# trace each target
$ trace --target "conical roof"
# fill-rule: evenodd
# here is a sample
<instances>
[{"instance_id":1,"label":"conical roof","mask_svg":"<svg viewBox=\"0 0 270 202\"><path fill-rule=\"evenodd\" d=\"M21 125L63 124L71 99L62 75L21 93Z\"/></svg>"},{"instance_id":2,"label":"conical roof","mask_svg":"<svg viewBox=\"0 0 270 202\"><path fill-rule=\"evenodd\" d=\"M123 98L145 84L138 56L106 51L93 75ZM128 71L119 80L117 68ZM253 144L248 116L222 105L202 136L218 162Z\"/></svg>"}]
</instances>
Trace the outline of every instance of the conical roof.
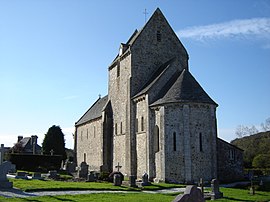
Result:
<instances>
[{"instance_id":1,"label":"conical roof","mask_svg":"<svg viewBox=\"0 0 270 202\"><path fill-rule=\"evenodd\" d=\"M167 103L186 102L205 103L217 105L209 96L203 89L200 85L188 70L184 69L183 69L181 73L175 82L171 86L163 97L154 102L151 106L164 104Z\"/></svg>"}]
</instances>

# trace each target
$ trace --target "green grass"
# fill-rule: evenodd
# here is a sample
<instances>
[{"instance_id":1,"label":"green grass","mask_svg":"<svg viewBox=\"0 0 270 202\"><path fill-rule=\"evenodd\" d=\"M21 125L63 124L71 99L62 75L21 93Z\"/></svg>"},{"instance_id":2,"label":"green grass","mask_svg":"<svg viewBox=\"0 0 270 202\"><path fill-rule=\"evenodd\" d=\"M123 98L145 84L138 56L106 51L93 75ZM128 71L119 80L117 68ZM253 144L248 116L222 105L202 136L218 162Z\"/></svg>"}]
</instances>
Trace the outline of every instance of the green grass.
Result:
<instances>
[{"instance_id":1,"label":"green grass","mask_svg":"<svg viewBox=\"0 0 270 202\"><path fill-rule=\"evenodd\" d=\"M134 190L138 193L130 192L132 193L108 193L80 195L47 196L39 197L17 198L8 198L0 197L0 202L4 201L19 202L34 201L32 202L65 201L76 201L80 202L89 201L99 201L103 202L114 201L126 201L130 202L141 201L147 202L154 201L160 201L167 202L172 201L176 197L177 193L171 194L148 194L140 192L141 188L134 189L127 187L123 186L119 187L113 186L112 183L102 183L80 182L47 181L34 180L30 180L10 179L10 181L13 181L15 187L19 188L25 191L52 190L121 190L125 191ZM222 202L266 202L270 201L270 191L256 191L256 195L250 195L247 188L240 189L236 188L223 188L219 189L224 193L224 198L213 201ZM167 184L163 183L155 184L145 187L144 186L143 190L152 190L168 188L177 187L183 187L184 185Z\"/></svg>"},{"instance_id":2,"label":"green grass","mask_svg":"<svg viewBox=\"0 0 270 202\"><path fill-rule=\"evenodd\" d=\"M162 202L171 201L173 200L175 196L160 194L156 194L134 193L124 194L118 193L116 194L112 193L108 193L106 194L97 194L79 195L75 195L53 196L36 197L26 198L8 198L10 199L0 197L0 202L8 201L13 202L57 202L61 201L76 202L90 202L94 201L99 202L108 202L112 201L123 202L151 202L149 201Z\"/></svg>"},{"instance_id":3,"label":"green grass","mask_svg":"<svg viewBox=\"0 0 270 202\"><path fill-rule=\"evenodd\" d=\"M123 190L127 191L131 190L133 191L148 190L155 190L172 188L177 187L186 187L183 185L174 184L158 183L159 184L153 183L152 185L143 187L144 188L132 188L128 186L115 186L114 187L112 183L104 182L76 182L58 181L48 180L50 181L34 180L29 180L15 179L11 179L9 180L13 182L13 186L27 192L42 191L46 191L45 190L49 191L56 190Z\"/></svg>"}]
</instances>

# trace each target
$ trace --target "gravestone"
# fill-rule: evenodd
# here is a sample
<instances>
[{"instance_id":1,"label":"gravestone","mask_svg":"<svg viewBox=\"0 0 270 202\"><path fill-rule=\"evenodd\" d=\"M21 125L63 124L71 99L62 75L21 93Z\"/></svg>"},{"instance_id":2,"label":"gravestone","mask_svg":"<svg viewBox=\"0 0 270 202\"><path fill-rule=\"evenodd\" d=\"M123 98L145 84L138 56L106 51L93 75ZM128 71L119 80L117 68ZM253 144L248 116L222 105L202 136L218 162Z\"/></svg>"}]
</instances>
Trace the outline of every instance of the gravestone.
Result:
<instances>
[{"instance_id":1,"label":"gravestone","mask_svg":"<svg viewBox=\"0 0 270 202\"><path fill-rule=\"evenodd\" d=\"M5 161L6 162L2 162L3 158L1 157L0 166L0 189L4 189L11 188L13 187L13 183L8 181L7 177L6 176L6 175L10 169L12 165L11 162ZM2 149L4 146L4 144L2 148L2 144L1 146L1 156L2 156L2 152L4 152L4 150L2 150Z\"/></svg>"},{"instance_id":2,"label":"gravestone","mask_svg":"<svg viewBox=\"0 0 270 202\"><path fill-rule=\"evenodd\" d=\"M213 179L211 182L211 188L212 190L210 194L211 196L211 200L213 200L218 199L223 197L223 193L219 191L219 183L217 179Z\"/></svg>"},{"instance_id":3,"label":"gravestone","mask_svg":"<svg viewBox=\"0 0 270 202\"><path fill-rule=\"evenodd\" d=\"M115 174L114 177L113 183L114 181L113 185L116 186L121 186L122 184L122 178L120 174Z\"/></svg>"},{"instance_id":4,"label":"gravestone","mask_svg":"<svg viewBox=\"0 0 270 202\"><path fill-rule=\"evenodd\" d=\"M204 194L204 182L202 178L200 178L199 185L198 185L201 190L203 196Z\"/></svg>"},{"instance_id":5,"label":"gravestone","mask_svg":"<svg viewBox=\"0 0 270 202\"><path fill-rule=\"evenodd\" d=\"M149 181L149 177L147 173L144 173L142 177L142 186L146 186L150 185Z\"/></svg>"},{"instance_id":6,"label":"gravestone","mask_svg":"<svg viewBox=\"0 0 270 202\"><path fill-rule=\"evenodd\" d=\"M50 170L49 173L48 177L54 179L60 178L59 177L59 175L56 170Z\"/></svg>"},{"instance_id":7,"label":"gravestone","mask_svg":"<svg viewBox=\"0 0 270 202\"><path fill-rule=\"evenodd\" d=\"M89 182L93 182L96 181L94 173L94 171L90 171L90 173L87 177L87 181Z\"/></svg>"},{"instance_id":8,"label":"gravestone","mask_svg":"<svg viewBox=\"0 0 270 202\"><path fill-rule=\"evenodd\" d=\"M78 174L79 178L83 178L87 179L88 173L89 164L88 166L86 163L87 162L82 162L79 167L78 172Z\"/></svg>"},{"instance_id":9,"label":"gravestone","mask_svg":"<svg viewBox=\"0 0 270 202\"><path fill-rule=\"evenodd\" d=\"M130 175L129 178L129 186L132 187L137 187L136 182L136 176L134 175Z\"/></svg>"},{"instance_id":10,"label":"gravestone","mask_svg":"<svg viewBox=\"0 0 270 202\"><path fill-rule=\"evenodd\" d=\"M32 178L32 179L36 179L40 180L44 178L42 177L40 172L34 172Z\"/></svg>"},{"instance_id":11,"label":"gravestone","mask_svg":"<svg viewBox=\"0 0 270 202\"><path fill-rule=\"evenodd\" d=\"M18 179L28 179L27 176L26 172L25 172L19 171L21 172L17 172L15 178Z\"/></svg>"},{"instance_id":12,"label":"gravestone","mask_svg":"<svg viewBox=\"0 0 270 202\"><path fill-rule=\"evenodd\" d=\"M64 170L65 170L69 173L74 173L76 170L76 164L74 162L66 161L65 165L64 166Z\"/></svg>"},{"instance_id":13,"label":"gravestone","mask_svg":"<svg viewBox=\"0 0 270 202\"><path fill-rule=\"evenodd\" d=\"M201 190L194 185L191 185L187 186L185 191L184 194L180 195L179 195L172 201L175 202L205 202L205 200L203 196L202 195Z\"/></svg>"}]
</instances>

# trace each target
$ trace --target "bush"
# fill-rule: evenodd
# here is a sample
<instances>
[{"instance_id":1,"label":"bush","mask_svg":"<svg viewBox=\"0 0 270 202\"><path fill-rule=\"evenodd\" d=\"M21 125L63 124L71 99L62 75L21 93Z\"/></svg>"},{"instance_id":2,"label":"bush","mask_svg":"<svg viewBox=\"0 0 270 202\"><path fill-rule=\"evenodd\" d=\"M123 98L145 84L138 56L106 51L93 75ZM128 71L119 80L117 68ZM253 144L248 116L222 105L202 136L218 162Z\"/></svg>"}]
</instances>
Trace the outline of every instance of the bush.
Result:
<instances>
[{"instance_id":1,"label":"bush","mask_svg":"<svg viewBox=\"0 0 270 202\"><path fill-rule=\"evenodd\" d=\"M52 170L59 170L61 166L62 156L60 155L52 155L54 156L47 155L43 155L23 154L8 154L7 159L11 162L16 165L16 169L23 170L34 171L36 172Z\"/></svg>"}]
</instances>

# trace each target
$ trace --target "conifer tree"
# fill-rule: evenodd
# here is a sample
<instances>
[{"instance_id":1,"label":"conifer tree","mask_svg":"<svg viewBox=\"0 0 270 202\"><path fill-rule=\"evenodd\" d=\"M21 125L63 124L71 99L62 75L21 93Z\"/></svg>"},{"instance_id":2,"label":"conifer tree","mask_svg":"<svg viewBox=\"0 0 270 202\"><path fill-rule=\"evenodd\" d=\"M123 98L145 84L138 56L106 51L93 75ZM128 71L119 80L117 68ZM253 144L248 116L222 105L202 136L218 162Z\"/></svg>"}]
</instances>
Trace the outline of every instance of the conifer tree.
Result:
<instances>
[{"instance_id":1,"label":"conifer tree","mask_svg":"<svg viewBox=\"0 0 270 202\"><path fill-rule=\"evenodd\" d=\"M62 155L62 160L66 159L65 144L64 134L63 134L61 129L60 126L57 126L53 125L53 126L49 128L47 134L46 132L45 137L42 144L43 153L48 155L52 153L50 152L53 151L53 154L56 155Z\"/></svg>"}]
</instances>

